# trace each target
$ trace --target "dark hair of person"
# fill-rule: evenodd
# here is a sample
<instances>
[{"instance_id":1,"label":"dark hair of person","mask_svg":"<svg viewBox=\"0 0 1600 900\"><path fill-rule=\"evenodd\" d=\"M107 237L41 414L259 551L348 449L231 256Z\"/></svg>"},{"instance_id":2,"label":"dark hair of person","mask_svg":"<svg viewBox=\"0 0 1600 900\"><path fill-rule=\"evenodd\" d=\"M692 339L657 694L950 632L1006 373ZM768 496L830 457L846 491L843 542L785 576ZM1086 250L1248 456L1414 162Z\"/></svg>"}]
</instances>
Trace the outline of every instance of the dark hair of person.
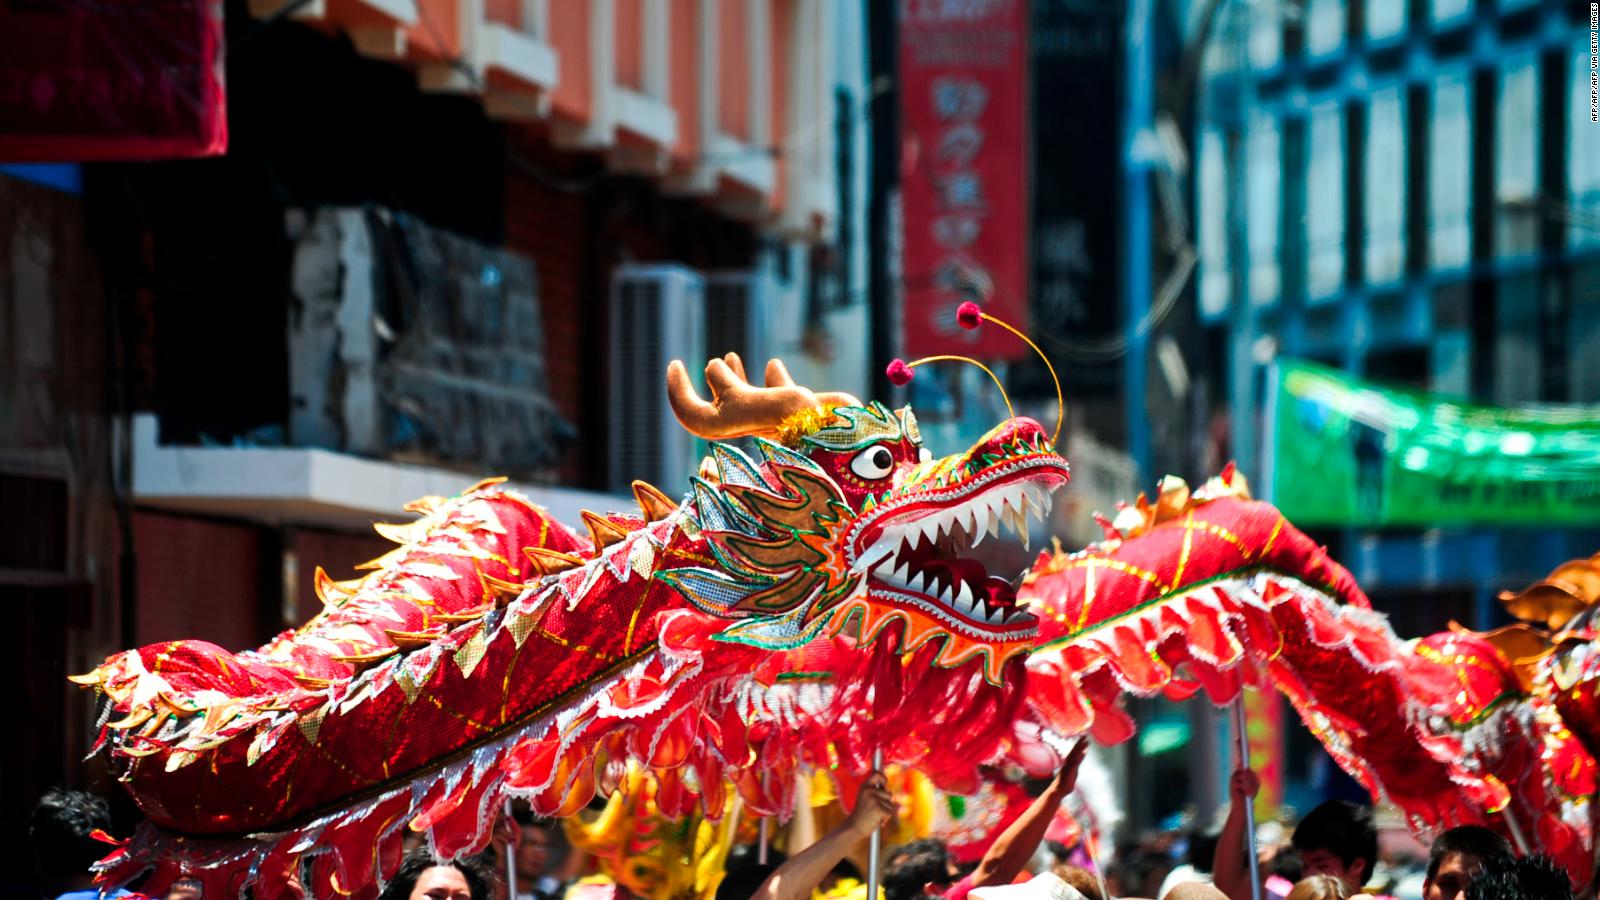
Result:
<instances>
[{"instance_id":1,"label":"dark hair of person","mask_svg":"<svg viewBox=\"0 0 1600 900\"><path fill-rule=\"evenodd\" d=\"M882 875L882 887L886 900L912 900L922 895L924 886L928 884L943 884L949 881L950 856L946 843L934 837L911 842L896 849L885 860Z\"/></svg>"},{"instance_id":2,"label":"dark hair of person","mask_svg":"<svg viewBox=\"0 0 1600 900\"><path fill-rule=\"evenodd\" d=\"M1504 837L1486 827L1474 825L1465 825L1443 831L1431 846L1426 875L1428 882L1434 881L1445 856L1451 852L1474 856L1486 864L1493 859L1512 855L1511 845Z\"/></svg>"},{"instance_id":3,"label":"dark hair of person","mask_svg":"<svg viewBox=\"0 0 1600 900\"><path fill-rule=\"evenodd\" d=\"M1465 891L1466 900L1573 900L1574 896L1572 885L1566 870L1548 856L1538 855L1520 858L1504 855L1485 861L1485 869L1474 878Z\"/></svg>"},{"instance_id":4,"label":"dark hair of person","mask_svg":"<svg viewBox=\"0 0 1600 900\"><path fill-rule=\"evenodd\" d=\"M726 872L715 893L715 900L749 900L773 872L778 868L777 864L766 864L752 863L735 869L730 867Z\"/></svg>"},{"instance_id":5,"label":"dark hair of person","mask_svg":"<svg viewBox=\"0 0 1600 900\"><path fill-rule=\"evenodd\" d=\"M452 867L460 871L468 885L472 900L490 900L492 893L493 876L487 866L475 857L467 857L448 862L438 862L425 847L413 851L405 856L393 879L387 884L380 896L380 900L407 900L424 873L433 867Z\"/></svg>"},{"instance_id":6,"label":"dark hair of person","mask_svg":"<svg viewBox=\"0 0 1600 900\"><path fill-rule=\"evenodd\" d=\"M31 812L28 827L28 836L36 854L41 873L52 882L87 873L91 865L108 854L113 848L91 837L95 829L106 830L112 827L109 806L103 798L83 791L54 787L44 793Z\"/></svg>"},{"instance_id":7,"label":"dark hair of person","mask_svg":"<svg viewBox=\"0 0 1600 900\"><path fill-rule=\"evenodd\" d=\"M1196 829L1189 836L1187 856L1187 863L1200 873L1210 874L1213 870L1216 850L1220 837L1220 831L1204 831Z\"/></svg>"},{"instance_id":8,"label":"dark hair of person","mask_svg":"<svg viewBox=\"0 0 1600 900\"><path fill-rule=\"evenodd\" d=\"M1299 823L1293 834L1292 845L1303 855L1309 851L1324 850L1338 857L1347 866L1359 858L1364 861L1359 883L1364 884L1371 878L1378 856L1378 840L1372 809L1342 800L1329 800L1316 807Z\"/></svg>"},{"instance_id":9,"label":"dark hair of person","mask_svg":"<svg viewBox=\"0 0 1600 900\"><path fill-rule=\"evenodd\" d=\"M738 844L731 847L724 862L724 872L730 873L763 865L759 861L759 847L754 844ZM785 854L769 846L767 871L770 871L785 862L787 858Z\"/></svg>"},{"instance_id":10,"label":"dark hair of person","mask_svg":"<svg viewBox=\"0 0 1600 900\"><path fill-rule=\"evenodd\" d=\"M1265 865L1262 873L1267 876L1278 875L1291 883L1298 883L1304 876L1304 864L1297 850L1292 847L1280 847Z\"/></svg>"}]
</instances>

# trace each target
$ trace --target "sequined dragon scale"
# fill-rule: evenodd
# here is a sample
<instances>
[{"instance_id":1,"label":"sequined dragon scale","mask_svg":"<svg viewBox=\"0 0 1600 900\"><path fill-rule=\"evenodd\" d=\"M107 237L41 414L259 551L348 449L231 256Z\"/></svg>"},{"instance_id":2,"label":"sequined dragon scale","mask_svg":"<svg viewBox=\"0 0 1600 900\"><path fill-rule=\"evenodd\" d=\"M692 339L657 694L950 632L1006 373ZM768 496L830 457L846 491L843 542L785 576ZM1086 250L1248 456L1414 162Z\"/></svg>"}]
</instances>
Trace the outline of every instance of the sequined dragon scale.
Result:
<instances>
[{"instance_id":1,"label":"sequined dragon scale","mask_svg":"<svg viewBox=\"0 0 1600 900\"><path fill-rule=\"evenodd\" d=\"M937 459L925 450L912 412L796 386L776 360L756 388L732 355L707 366L710 402L694 394L680 363L668 371L669 396L685 428L717 442L681 500L637 483L637 511L586 515L580 533L496 481L410 505L416 521L378 528L398 545L352 582L316 578L326 609L305 626L240 654L199 641L172 641L118 654L78 681L103 695L100 743L148 821L100 864L102 884L118 886L149 872L143 889L158 893L179 876L201 879L208 896L281 896L290 870L304 870L313 896L374 897L398 865L404 828L419 829L446 859L483 848L504 798L525 797L539 814L567 816L625 785L625 760L645 771L661 816L721 815L735 793L754 815L789 814L798 771L830 770L847 797L877 748L953 793L978 793L981 764L1012 761L1037 774L1053 768L1072 734L1122 741L1133 731L1117 700L1124 693L1232 699L1242 685L1271 683L1285 692L1340 762L1427 824L1483 819L1510 797L1548 811L1551 794L1504 777L1503 756L1459 752L1488 742L1427 697L1426 657L1398 641L1343 569L1228 472L1193 494L1176 481L1107 523L1108 541L1077 554L1043 552L1018 589L962 553L1045 514L1069 470L1034 420L1005 420L967 450ZM1517 713L1532 737L1549 733L1537 715Z\"/></svg>"}]
</instances>

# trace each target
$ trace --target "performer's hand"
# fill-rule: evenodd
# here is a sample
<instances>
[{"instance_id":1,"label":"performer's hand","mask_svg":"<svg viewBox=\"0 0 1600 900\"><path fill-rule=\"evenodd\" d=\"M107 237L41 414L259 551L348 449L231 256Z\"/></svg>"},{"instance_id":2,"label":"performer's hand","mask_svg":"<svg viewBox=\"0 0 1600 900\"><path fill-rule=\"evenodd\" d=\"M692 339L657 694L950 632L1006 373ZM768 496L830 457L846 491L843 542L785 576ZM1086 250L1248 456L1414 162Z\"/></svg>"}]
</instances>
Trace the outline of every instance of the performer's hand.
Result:
<instances>
[{"instance_id":1,"label":"performer's hand","mask_svg":"<svg viewBox=\"0 0 1600 900\"><path fill-rule=\"evenodd\" d=\"M1230 779L1230 796L1234 802L1252 801L1260 789L1260 778L1253 770L1246 768L1236 769Z\"/></svg>"},{"instance_id":2,"label":"performer's hand","mask_svg":"<svg viewBox=\"0 0 1600 900\"><path fill-rule=\"evenodd\" d=\"M1089 738L1085 736L1080 738L1070 751L1050 787L1050 792L1064 799L1074 789L1080 767L1089 747Z\"/></svg>"},{"instance_id":3,"label":"performer's hand","mask_svg":"<svg viewBox=\"0 0 1600 900\"><path fill-rule=\"evenodd\" d=\"M514 859L522 838L521 829L512 816L503 813L498 817L494 830L491 845L499 872L504 873L507 858Z\"/></svg>"},{"instance_id":4,"label":"performer's hand","mask_svg":"<svg viewBox=\"0 0 1600 900\"><path fill-rule=\"evenodd\" d=\"M860 837L867 837L892 819L897 811L896 805L888 789L886 779L882 772L873 771L858 790L853 809L843 826Z\"/></svg>"}]
</instances>

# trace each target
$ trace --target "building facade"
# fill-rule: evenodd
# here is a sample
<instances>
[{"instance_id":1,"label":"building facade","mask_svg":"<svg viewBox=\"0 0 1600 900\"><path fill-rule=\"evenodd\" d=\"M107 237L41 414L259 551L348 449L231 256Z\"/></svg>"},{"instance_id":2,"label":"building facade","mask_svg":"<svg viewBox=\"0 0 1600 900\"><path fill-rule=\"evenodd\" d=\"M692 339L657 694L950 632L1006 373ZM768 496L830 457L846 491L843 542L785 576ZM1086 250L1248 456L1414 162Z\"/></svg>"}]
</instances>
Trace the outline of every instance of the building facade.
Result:
<instances>
[{"instance_id":1,"label":"building facade","mask_svg":"<svg viewBox=\"0 0 1600 900\"><path fill-rule=\"evenodd\" d=\"M1311 0L1298 2L1222 2L1204 56L1194 131L1194 206L1199 260L1195 294L1205 345L1216 348L1204 377L1223 387L1212 411L1214 457L1235 456L1246 472L1260 473L1270 424L1264 412L1268 367L1277 358L1310 359L1377 380L1494 404L1600 402L1600 127L1591 120L1591 65L1587 5L1516 0ZM1479 527L1332 531L1320 534L1406 638L1437 630L1452 619L1482 630L1502 623L1496 592L1535 580L1561 561L1596 552L1600 531Z\"/></svg>"}]
</instances>

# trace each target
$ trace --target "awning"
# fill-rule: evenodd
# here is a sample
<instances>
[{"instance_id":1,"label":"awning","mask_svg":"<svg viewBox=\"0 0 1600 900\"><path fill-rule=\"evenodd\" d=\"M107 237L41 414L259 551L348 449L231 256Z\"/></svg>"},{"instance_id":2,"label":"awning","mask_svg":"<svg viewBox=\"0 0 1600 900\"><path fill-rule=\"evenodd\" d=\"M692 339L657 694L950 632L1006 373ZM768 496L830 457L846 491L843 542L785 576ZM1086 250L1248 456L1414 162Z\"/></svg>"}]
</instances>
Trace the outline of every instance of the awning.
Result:
<instances>
[{"instance_id":1,"label":"awning","mask_svg":"<svg viewBox=\"0 0 1600 900\"><path fill-rule=\"evenodd\" d=\"M401 509L406 502L428 495L453 496L493 472L470 474L446 469L376 460L313 448L165 446L158 442L158 421L153 414L135 416L133 424L133 501L144 507L241 519L273 525L301 525L365 530L373 521L403 521L410 515ZM633 498L559 487L513 483L509 484L569 526L581 527L580 510L633 510Z\"/></svg>"}]
</instances>

